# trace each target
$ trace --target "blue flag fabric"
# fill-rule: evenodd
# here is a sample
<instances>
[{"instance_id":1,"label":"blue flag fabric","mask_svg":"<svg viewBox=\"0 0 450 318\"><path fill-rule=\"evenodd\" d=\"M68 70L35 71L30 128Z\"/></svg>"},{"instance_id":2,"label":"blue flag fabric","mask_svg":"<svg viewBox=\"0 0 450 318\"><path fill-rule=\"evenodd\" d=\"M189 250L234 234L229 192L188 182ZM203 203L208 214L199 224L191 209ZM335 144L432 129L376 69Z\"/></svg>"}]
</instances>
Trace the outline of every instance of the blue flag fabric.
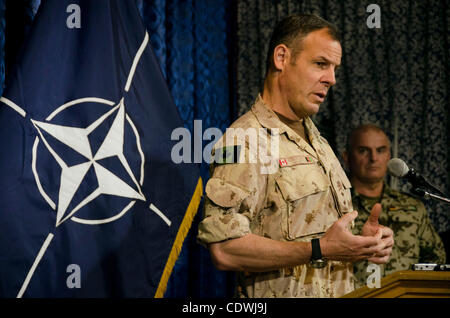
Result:
<instances>
[{"instance_id":1,"label":"blue flag fabric","mask_svg":"<svg viewBox=\"0 0 450 318\"><path fill-rule=\"evenodd\" d=\"M171 140L172 130L183 125L153 53L134 1L113 0L79 1L48 0L42 3L14 71L9 77L0 105L0 271L0 297L162 297L173 266L197 209L202 191L198 168L192 164L174 164L170 153L175 142Z\"/></svg>"}]
</instances>

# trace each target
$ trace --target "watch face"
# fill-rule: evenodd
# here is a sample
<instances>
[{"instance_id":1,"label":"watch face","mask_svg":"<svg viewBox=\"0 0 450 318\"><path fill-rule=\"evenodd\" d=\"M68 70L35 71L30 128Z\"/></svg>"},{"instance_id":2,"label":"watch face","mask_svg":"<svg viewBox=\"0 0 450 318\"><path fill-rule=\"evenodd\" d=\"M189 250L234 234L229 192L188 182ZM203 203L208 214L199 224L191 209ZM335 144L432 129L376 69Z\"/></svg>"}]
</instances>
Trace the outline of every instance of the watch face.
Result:
<instances>
[{"instance_id":1,"label":"watch face","mask_svg":"<svg viewBox=\"0 0 450 318\"><path fill-rule=\"evenodd\" d=\"M326 260L322 259L318 259L316 260L312 260L311 262L311 266L314 268L322 268L326 266L327 264Z\"/></svg>"}]
</instances>

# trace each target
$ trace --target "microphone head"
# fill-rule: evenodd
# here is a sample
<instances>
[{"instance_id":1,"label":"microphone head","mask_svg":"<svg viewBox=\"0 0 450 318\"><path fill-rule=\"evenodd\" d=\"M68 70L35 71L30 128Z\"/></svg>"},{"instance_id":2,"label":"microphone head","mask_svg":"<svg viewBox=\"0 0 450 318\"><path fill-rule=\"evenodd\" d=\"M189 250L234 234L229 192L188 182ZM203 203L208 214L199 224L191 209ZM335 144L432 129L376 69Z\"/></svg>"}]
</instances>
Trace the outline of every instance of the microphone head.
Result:
<instances>
[{"instance_id":1,"label":"microphone head","mask_svg":"<svg viewBox=\"0 0 450 318\"><path fill-rule=\"evenodd\" d=\"M388 167L388 172L393 176L398 177L402 177L406 175L409 171L409 169L406 163L402 160L398 158L393 158L388 162L387 169Z\"/></svg>"}]
</instances>

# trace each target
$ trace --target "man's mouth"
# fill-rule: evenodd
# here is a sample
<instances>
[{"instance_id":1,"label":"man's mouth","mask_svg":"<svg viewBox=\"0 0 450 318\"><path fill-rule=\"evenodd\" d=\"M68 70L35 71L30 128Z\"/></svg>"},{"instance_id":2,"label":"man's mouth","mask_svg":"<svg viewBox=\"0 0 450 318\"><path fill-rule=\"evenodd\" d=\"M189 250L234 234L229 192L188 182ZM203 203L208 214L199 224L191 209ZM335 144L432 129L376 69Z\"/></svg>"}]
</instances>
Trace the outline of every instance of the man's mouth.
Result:
<instances>
[{"instance_id":1,"label":"man's mouth","mask_svg":"<svg viewBox=\"0 0 450 318\"><path fill-rule=\"evenodd\" d=\"M326 93L321 92L318 92L314 93L314 94L320 102L323 102L325 98L326 94Z\"/></svg>"}]
</instances>

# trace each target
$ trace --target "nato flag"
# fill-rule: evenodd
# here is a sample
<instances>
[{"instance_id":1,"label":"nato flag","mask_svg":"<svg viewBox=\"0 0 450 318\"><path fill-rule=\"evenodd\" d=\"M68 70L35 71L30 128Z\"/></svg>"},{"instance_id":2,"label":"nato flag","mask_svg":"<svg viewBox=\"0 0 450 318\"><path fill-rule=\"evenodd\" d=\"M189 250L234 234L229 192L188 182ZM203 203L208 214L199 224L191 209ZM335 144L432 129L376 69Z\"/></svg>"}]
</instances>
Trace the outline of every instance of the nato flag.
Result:
<instances>
[{"instance_id":1,"label":"nato flag","mask_svg":"<svg viewBox=\"0 0 450 318\"><path fill-rule=\"evenodd\" d=\"M14 70L9 77L0 106L0 297L162 297L170 274L198 206L202 190L197 166L190 164L173 164L171 151L175 141L171 140L172 130L183 125L149 43L149 37L142 23L134 1L112 0L47 0L42 3Z\"/></svg>"}]
</instances>

